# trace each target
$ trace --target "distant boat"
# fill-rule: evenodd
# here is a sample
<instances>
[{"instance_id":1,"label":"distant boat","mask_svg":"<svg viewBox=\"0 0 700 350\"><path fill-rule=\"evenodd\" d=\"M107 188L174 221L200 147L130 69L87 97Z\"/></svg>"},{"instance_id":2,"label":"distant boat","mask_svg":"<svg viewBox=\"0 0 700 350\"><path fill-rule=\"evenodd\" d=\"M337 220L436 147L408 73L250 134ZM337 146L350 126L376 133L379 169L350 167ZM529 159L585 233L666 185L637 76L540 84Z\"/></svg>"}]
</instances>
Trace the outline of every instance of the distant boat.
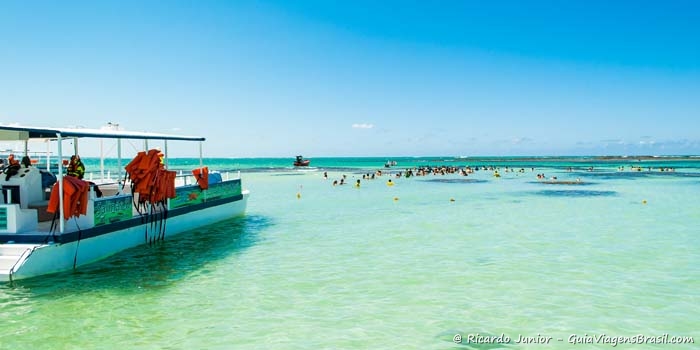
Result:
<instances>
[{"instance_id":1,"label":"distant boat","mask_svg":"<svg viewBox=\"0 0 700 350\"><path fill-rule=\"evenodd\" d=\"M302 159L304 158L300 155L298 155L295 160L293 164L295 167L304 166L309 166L310 162L310 160L308 159Z\"/></svg>"},{"instance_id":2,"label":"distant boat","mask_svg":"<svg viewBox=\"0 0 700 350\"><path fill-rule=\"evenodd\" d=\"M387 168L389 168L393 166L396 166L397 164L397 162L395 161L387 161L384 166Z\"/></svg>"}]
</instances>

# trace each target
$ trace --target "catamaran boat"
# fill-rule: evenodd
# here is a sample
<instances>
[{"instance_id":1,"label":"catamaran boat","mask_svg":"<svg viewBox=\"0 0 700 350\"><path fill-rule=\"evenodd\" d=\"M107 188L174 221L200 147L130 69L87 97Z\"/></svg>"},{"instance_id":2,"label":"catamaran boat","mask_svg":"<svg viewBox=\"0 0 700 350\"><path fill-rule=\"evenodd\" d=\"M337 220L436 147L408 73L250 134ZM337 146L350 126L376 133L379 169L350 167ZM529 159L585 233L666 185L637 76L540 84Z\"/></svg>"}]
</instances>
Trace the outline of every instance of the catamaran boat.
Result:
<instances>
[{"instance_id":1,"label":"catamaran boat","mask_svg":"<svg viewBox=\"0 0 700 350\"><path fill-rule=\"evenodd\" d=\"M203 164L202 149L203 137L174 135L109 129L58 128L0 125L0 141L24 141L26 151L29 140L55 139L58 159L65 159L62 143L71 139L74 148L68 155L78 154L78 141L86 138L117 140L118 172L122 170L121 141L143 140L144 148L123 168L125 181L113 185L115 190L98 197L94 183L64 173L64 163L59 160L55 183L47 187L42 178L46 171L30 164L14 165L14 171L0 174L0 279L0 283L75 269L140 244L150 244L205 225L244 214L249 192L242 188L240 172L232 174L212 172ZM169 141L199 142L200 165L190 173L181 174L168 170L167 146ZM164 143L164 154L158 149L148 149L148 140Z\"/></svg>"}]
</instances>

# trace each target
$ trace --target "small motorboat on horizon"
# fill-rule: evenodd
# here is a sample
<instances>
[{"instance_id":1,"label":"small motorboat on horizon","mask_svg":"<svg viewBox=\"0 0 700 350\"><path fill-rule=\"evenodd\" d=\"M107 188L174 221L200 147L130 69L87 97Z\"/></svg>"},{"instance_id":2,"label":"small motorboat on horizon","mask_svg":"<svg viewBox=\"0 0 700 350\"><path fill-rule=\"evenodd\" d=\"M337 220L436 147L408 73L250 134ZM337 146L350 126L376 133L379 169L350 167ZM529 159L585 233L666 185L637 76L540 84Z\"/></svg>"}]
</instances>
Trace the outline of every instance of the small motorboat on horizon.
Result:
<instances>
[{"instance_id":1,"label":"small motorboat on horizon","mask_svg":"<svg viewBox=\"0 0 700 350\"><path fill-rule=\"evenodd\" d=\"M293 164L296 167L305 166L309 166L310 162L310 160L308 159L304 159L301 155L297 155L295 160Z\"/></svg>"}]
</instances>

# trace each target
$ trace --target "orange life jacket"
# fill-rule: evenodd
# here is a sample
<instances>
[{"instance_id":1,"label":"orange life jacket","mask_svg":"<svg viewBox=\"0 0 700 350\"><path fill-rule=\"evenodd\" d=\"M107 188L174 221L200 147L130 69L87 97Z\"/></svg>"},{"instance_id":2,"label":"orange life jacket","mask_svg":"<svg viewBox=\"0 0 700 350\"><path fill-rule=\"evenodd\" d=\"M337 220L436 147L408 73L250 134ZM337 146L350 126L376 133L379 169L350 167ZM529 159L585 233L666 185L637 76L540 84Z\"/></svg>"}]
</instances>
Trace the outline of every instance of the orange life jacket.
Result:
<instances>
[{"instance_id":1,"label":"orange life jacket","mask_svg":"<svg viewBox=\"0 0 700 350\"><path fill-rule=\"evenodd\" d=\"M162 153L156 149L152 149L147 152L139 152L136 156L125 168L131 180L133 192L139 194L139 203L149 202L153 203L162 201L167 198L175 198L175 172L166 171L161 161Z\"/></svg>"},{"instance_id":2,"label":"orange life jacket","mask_svg":"<svg viewBox=\"0 0 700 350\"><path fill-rule=\"evenodd\" d=\"M87 182L71 176L63 177L63 207L64 219L66 220L74 216L85 215L87 214L87 206L89 185ZM56 213L59 209L59 185L57 181L53 186L47 210L48 213Z\"/></svg>"},{"instance_id":3,"label":"orange life jacket","mask_svg":"<svg viewBox=\"0 0 700 350\"><path fill-rule=\"evenodd\" d=\"M165 192L165 196L168 198L175 198L176 196L175 183L175 179L177 175L178 174L174 171L166 171L166 177L164 187Z\"/></svg>"},{"instance_id":4,"label":"orange life jacket","mask_svg":"<svg viewBox=\"0 0 700 350\"><path fill-rule=\"evenodd\" d=\"M193 174L200 188L200 189L204 190L208 189L208 167L204 166L206 167L197 168L192 171Z\"/></svg>"}]
</instances>

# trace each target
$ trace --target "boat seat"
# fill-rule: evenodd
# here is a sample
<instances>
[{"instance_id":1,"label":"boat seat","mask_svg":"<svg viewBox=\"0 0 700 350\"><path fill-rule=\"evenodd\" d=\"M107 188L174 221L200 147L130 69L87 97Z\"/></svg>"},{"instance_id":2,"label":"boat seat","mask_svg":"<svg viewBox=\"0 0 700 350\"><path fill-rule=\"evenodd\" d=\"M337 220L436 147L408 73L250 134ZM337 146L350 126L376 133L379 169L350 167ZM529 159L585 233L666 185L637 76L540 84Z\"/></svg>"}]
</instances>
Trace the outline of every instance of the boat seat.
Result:
<instances>
[{"instance_id":1,"label":"boat seat","mask_svg":"<svg viewBox=\"0 0 700 350\"><path fill-rule=\"evenodd\" d=\"M35 209L37 210L38 220L40 222L53 220L54 214L50 213L47 212L48 205L49 201L47 200L43 200L45 201L38 201L30 203L28 206L29 209Z\"/></svg>"}]
</instances>

